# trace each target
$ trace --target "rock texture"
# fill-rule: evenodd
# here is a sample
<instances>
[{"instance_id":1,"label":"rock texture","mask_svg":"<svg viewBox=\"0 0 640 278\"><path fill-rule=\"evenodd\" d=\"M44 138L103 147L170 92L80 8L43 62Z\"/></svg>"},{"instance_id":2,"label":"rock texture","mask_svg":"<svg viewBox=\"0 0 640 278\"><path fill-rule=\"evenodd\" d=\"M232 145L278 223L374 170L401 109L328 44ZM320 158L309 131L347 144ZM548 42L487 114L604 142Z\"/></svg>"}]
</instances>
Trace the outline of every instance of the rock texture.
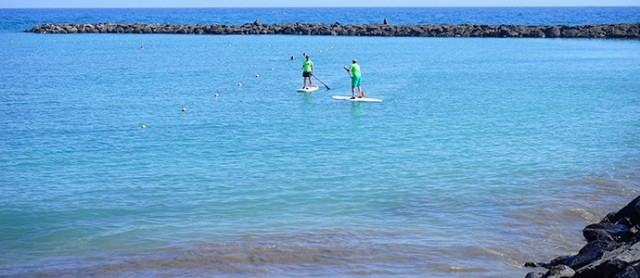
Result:
<instances>
[{"instance_id":1,"label":"rock texture","mask_svg":"<svg viewBox=\"0 0 640 278\"><path fill-rule=\"evenodd\" d=\"M163 34L175 34L248 35L268 34L291 35L359 36L417 37L467 37L532 38L603 38L640 39L640 23L620 24L606 24L575 26L554 25L550 26L494 25L460 24L428 25L390 25L386 19L383 24L357 24L343 25L337 22L333 24L308 24L298 23L276 24L263 24L258 20L243 25L195 24L159 24L125 23L69 24L44 24L35 26L25 32L48 34L105 33Z\"/></svg>"},{"instance_id":2,"label":"rock texture","mask_svg":"<svg viewBox=\"0 0 640 278\"><path fill-rule=\"evenodd\" d=\"M545 273L539 272L528 273L526 277L531 278L571 277L576 278L625 278L640 277L640 195L617 213L611 213L598 223L589 225L583 229L583 235L588 242L576 255L559 257L548 263L525 263L526 267L543 267L549 270Z\"/></svg>"}]
</instances>

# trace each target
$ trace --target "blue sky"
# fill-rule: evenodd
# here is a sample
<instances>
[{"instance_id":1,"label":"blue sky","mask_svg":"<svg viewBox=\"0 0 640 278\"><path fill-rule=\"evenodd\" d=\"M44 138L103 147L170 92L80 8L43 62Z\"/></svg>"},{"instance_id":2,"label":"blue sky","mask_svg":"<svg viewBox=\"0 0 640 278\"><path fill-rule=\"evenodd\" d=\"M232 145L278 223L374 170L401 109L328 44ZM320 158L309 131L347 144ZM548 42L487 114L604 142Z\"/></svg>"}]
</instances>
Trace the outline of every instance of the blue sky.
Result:
<instances>
[{"instance_id":1,"label":"blue sky","mask_svg":"<svg viewBox=\"0 0 640 278\"><path fill-rule=\"evenodd\" d=\"M315 1L269 0L170 0L0 0L0 8L86 8L109 7L121 7L125 8L136 7L311 7L365 7L404 6L427 7L455 7L466 6L470 7L497 6L501 7L516 6L633 6L640 6L640 0L523 0L519 1L515 0L415 0L383 0L379 1L369 0L321 0Z\"/></svg>"}]
</instances>

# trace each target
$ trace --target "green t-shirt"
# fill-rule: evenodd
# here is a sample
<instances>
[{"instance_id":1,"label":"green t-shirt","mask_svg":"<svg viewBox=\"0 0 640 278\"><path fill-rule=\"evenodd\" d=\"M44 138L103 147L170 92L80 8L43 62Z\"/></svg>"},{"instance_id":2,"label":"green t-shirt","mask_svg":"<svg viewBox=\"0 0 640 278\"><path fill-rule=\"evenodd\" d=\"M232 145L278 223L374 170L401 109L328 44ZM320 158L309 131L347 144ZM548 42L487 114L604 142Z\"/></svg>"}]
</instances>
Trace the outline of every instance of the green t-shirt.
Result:
<instances>
[{"instance_id":1,"label":"green t-shirt","mask_svg":"<svg viewBox=\"0 0 640 278\"><path fill-rule=\"evenodd\" d=\"M303 71L306 72L310 72L312 71L313 63L311 60L307 60L303 62Z\"/></svg>"},{"instance_id":2,"label":"green t-shirt","mask_svg":"<svg viewBox=\"0 0 640 278\"><path fill-rule=\"evenodd\" d=\"M360 68L358 64L352 64L351 67L350 71L352 75L357 77L361 76L361 72Z\"/></svg>"}]
</instances>

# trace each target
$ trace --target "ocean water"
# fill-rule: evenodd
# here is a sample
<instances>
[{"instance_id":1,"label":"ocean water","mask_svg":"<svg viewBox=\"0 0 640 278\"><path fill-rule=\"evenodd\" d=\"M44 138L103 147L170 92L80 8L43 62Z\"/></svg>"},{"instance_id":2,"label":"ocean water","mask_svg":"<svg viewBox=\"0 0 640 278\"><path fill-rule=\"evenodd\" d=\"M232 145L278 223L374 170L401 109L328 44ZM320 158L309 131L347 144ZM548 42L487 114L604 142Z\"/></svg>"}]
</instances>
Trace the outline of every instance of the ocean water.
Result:
<instances>
[{"instance_id":1,"label":"ocean water","mask_svg":"<svg viewBox=\"0 0 640 278\"><path fill-rule=\"evenodd\" d=\"M106 22L115 12L128 22L165 16L168 10L58 10L3 10L0 37L0 245L0 276L57 277L92 276L219 276L338 277L367 276L438 277L522 277L531 270L521 267L526 261L542 261L577 252L582 245L581 228L618 209L640 193L640 79L640 41L618 40L326 37L296 36L77 35L42 35L21 33L26 23L51 21ZM384 103L352 103L334 100L329 96L350 94L349 77L341 68L357 57L363 72L363 87L367 96L383 99ZM318 76L329 87L308 95L298 93L302 52L310 53ZM184 16L174 15L167 22L191 22L197 9ZM334 9L337 18L350 18L348 9ZM240 19L247 10L223 10ZM574 19L553 18L570 24L586 20L578 16ZM276 16L272 22L289 21Z\"/></svg>"}]
</instances>

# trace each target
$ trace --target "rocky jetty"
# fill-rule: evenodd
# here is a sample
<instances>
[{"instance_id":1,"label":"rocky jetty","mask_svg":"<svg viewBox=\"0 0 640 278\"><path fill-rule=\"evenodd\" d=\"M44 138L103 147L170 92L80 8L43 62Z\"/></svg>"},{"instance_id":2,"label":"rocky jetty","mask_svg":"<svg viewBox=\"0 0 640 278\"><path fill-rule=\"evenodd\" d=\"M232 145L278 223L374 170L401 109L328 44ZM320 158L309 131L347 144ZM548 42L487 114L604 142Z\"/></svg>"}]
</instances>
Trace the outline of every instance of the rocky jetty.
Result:
<instances>
[{"instance_id":1,"label":"rocky jetty","mask_svg":"<svg viewBox=\"0 0 640 278\"><path fill-rule=\"evenodd\" d=\"M575 255L559 257L548 263L525 263L526 267L543 267L547 269L547 273L537 272L527 273L526 278L558 278L562 277L585 278L625 278L640 277L640 195L618 212L609 214L598 223L589 225L583 229L583 235L588 243Z\"/></svg>"},{"instance_id":2,"label":"rocky jetty","mask_svg":"<svg viewBox=\"0 0 640 278\"><path fill-rule=\"evenodd\" d=\"M124 23L68 24L44 24L35 26L25 32L48 34L105 33L162 34L199 34L222 35L258 35L262 34L295 35L355 36L419 37L481 37L504 38L601 38L640 39L640 23L620 24L606 24L575 26L554 25L550 26L495 25L459 24L427 25L390 25L386 19L382 24L355 24L343 25L337 22L333 24L308 24L298 23L276 24L262 24L259 20L242 25L196 24L160 24Z\"/></svg>"}]
</instances>

